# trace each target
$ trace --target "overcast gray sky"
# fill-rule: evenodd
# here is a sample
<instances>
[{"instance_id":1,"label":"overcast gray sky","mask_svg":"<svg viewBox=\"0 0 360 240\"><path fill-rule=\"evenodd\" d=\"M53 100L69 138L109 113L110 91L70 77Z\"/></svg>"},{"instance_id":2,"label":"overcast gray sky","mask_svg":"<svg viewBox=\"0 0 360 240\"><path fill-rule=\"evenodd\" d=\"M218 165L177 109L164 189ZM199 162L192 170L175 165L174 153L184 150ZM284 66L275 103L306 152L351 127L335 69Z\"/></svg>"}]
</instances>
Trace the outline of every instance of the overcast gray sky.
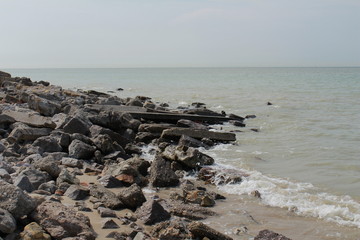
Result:
<instances>
[{"instance_id":1,"label":"overcast gray sky","mask_svg":"<svg viewBox=\"0 0 360 240\"><path fill-rule=\"evenodd\" d=\"M298 66L360 66L360 0L127 0L0 0L0 68L82 67L217 67Z\"/></svg>"}]
</instances>

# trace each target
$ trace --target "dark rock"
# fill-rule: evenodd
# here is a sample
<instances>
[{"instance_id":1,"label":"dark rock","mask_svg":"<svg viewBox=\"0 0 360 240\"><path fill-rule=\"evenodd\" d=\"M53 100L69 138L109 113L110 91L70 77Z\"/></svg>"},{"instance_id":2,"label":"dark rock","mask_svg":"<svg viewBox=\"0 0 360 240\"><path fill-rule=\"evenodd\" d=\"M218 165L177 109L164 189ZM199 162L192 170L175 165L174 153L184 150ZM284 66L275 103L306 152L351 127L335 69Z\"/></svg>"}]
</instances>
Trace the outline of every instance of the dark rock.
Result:
<instances>
[{"instance_id":1,"label":"dark rock","mask_svg":"<svg viewBox=\"0 0 360 240\"><path fill-rule=\"evenodd\" d=\"M245 118L248 119L256 118L256 115L246 115Z\"/></svg>"},{"instance_id":2,"label":"dark rock","mask_svg":"<svg viewBox=\"0 0 360 240\"><path fill-rule=\"evenodd\" d=\"M120 146L124 147L132 140L122 135L107 128L102 127L97 125L92 125L90 128L90 134L92 138L94 138L99 135L105 134L109 136L112 140L117 142Z\"/></svg>"},{"instance_id":3,"label":"dark rock","mask_svg":"<svg viewBox=\"0 0 360 240\"><path fill-rule=\"evenodd\" d=\"M137 130L139 126L141 123L140 121L135 119L128 113L122 113L111 111L107 112L101 112L100 114L90 117L90 121L94 124L117 131L121 130L125 128L129 128L135 130Z\"/></svg>"},{"instance_id":4,"label":"dark rock","mask_svg":"<svg viewBox=\"0 0 360 240\"><path fill-rule=\"evenodd\" d=\"M139 208L136 212L137 217L144 222L145 225L152 225L156 223L170 219L171 215L155 200L150 200L146 202L145 202L142 207Z\"/></svg>"},{"instance_id":5,"label":"dark rock","mask_svg":"<svg viewBox=\"0 0 360 240\"><path fill-rule=\"evenodd\" d=\"M110 164L105 167L103 171L103 175L111 175L116 177L117 179L122 181L125 185L129 186L133 184L133 183L137 183L138 185L142 186L146 184L146 179L135 169L136 165L132 166L132 162L124 161L122 161L117 164Z\"/></svg>"},{"instance_id":6,"label":"dark rock","mask_svg":"<svg viewBox=\"0 0 360 240\"><path fill-rule=\"evenodd\" d=\"M38 189L39 186L43 183L50 181L51 179L50 175L48 173L44 172L34 169L26 169L20 173L20 176L25 175L23 176L27 176L34 188L34 189Z\"/></svg>"},{"instance_id":7,"label":"dark rock","mask_svg":"<svg viewBox=\"0 0 360 240\"><path fill-rule=\"evenodd\" d=\"M246 119L242 117L234 114L229 114L229 118L235 119L242 122L243 121Z\"/></svg>"},{"instance_id":8,"label":"dark rock","mask_svg":"<svg viewBox=\"0 0 360 240\"><path fill-rule=\"evenodd\" d=\"M28 102L29 108L38 112L42 115L45 116L52 116L61 111L61 105L55 102L48 100L44 98L39 97L35 95L30 95L28 99Z\"/></svg>"},{"instance_id":9,"label":"dark rock","mask_svg":"<svg viewBox=\"0 0 360 240\"><path fill-rule=\"evenodd\" d=\"M32 218L38 223L55 239L63 239L69 237L82 237L89 240L95 240L96 234L91 227L89 218L71 208L67 207L60 203L52 201L45 201L37 207L35 211L32 214Z\"/></svg>"},{"instance_id":10,"label":"dark rock","mask_svg":"<svg viewBox=\"0 0 360 240\"><path fill-rule=\"evenodd\" d=\"M215 169L208 167L201 169L200 170L198 174L198 178L201 180L206 181L206 182L218 185L227 184L234 184L239 183L241 182L243 177L247 177L249 175L245 173L238 170L232 169Z\"/></svg>"},{"instance_id":11,"label":"dark rock","mask_svg":"<svg viewBox=\"0 0 360 240\"><path fill-rule=\"evenodd\" d=\"M106 219L103 223L101 227L103 229L115 229L119 228L119 226L114 220L110 219Z\"/></svg>"},{"instance_id":12,"label":"dark rock","mask_svg":"<svg viewBox=\"0 0 360 240\"><path fill-rule=\"evenodd\" d=\"M245 127L247 125L241 121L235 120L230 120L229 123L235 126L241 127Z\"/></svg>"},{"instance_id":13,"label":"dark rock","mask_svg":"<svg viewBox=\"0 0 360 240\"><path fill-rule=\"evenodd\" d=\"M89 196L89 190L83 187L76 185L71 185L66 191L64 194L66 196L74 200L82 200Z\"/></svg>"},{"instance_id":14,"label":"dark rock","mask_svg":"<svg viewBox=\"0 0 360 240\"><path fill-rule=\"evenodd\" d=\"M161 134L157 133L144 132L140 132L136 134L135 141L138 142L149 143L153 140L160 137Z\"/></svg>"},{"instance_id":15,"label":"dark rock","mask_svg":"<svg viewBox=\"0 0 360 240\"><path fill-rule=\"evenodd\" d=\"M142 154L142 150L141 147L138 146L134 144L130 143L126 145L125 149L126 153L131 154L136 154L140 155Z\"/></svg>"},{"instance_id":16,"label":"dark rock","mask_svg":"<svg viewBox=\"0 0 360 240\"><path fill-rule=\"evenodd\" d=\"M52 181L45 183L41 184L38 188L38 190L43 190L48 192L52 194L54 194L57 188L54 181Z\"/></svg>"},{"instance_id":17,"label":"dark rock","mask_svg":"<svg viewBox=\"0 0 360 240\"><path fill-rule=\"evenodd\" d=\"M151 165L150 174L150 180L149 180L153 187L166 187L177 186L179 183L179 178L171 168L171 163L163 159L161 156L157 155Z\"/></svg>"},{"instance_id":18,"label":"dark rock","mask_svg":"<svg viewBox=\"0 0 360 240\"><path fill-rule=\"evenodd\" d=\"M69 149L69 156L72 157L79 159L89 159L93 157L95 150L96 149L88 144L87 144L78 140L73 140L68 149Z\"/></svg>"},{"instance_id":19,"label":"dark rock","mask_svg":"<svg viewBox=\"0 0 360 240\"><path fill-rule=\"evenodd\" d=\"M91 131L89 130L91 125L87 122L78 117L72 117L63 127L63 131L70 134L77 133L84 134L82 135L86 135Z\"/></svg>"},{"instance_id":20,"label":"dark rock","mask_svg":"<svg viewBox=\"0 0 360 240\"><path fill-rule=\"evenodd\" d=\"M106 176L101 177L98 181L101 185L107 188L115 188L122 187L124 186L123 182L114 177L110 175L106 175Z\"/></svg>"},{"instance_id":21,"label":"dark rock","mask_svg":"<svg viewBox=\"0 0 360 240\"><path fill-rule=\"evenodd\" d=\"M182 119L178 120L178 121L176 125L179 127L191 128L195 129L206 130L208 129L208 127L204 125L190 120L185 119Z\"/></svg>"},{"instance_id":22,"label":"dark rock","mask_svg":"<svg viewBox=\"0 0 360 240\"><path fill-rule=\"evenodd\" d=\"M14 232L16 228L16 221L14 218L7 210L0 208L0 232L8 234Z\"/></svg>"},{"instance_id":23,"label":"dark rock","mask_svg":"<svg viewBox=\"0 0 360 240\"><path fill-rule=\"evenodd\" d=\"M147 161L141 158L137 157L133 157L133 158L128 159L125 161L138 171L141 175L146 176L148 173L148 168L150 167L150 163Z\"/></svg>"},{"instance_id":24,"label":"dark rock","mask_svg":"<svg viewBox=\"0 0 360 240\"><path fill-rule=\"evenodd\" d=\"M28 177L24 175L19 175L15 180L13 185L18 187L24 191L30 193L35 190L35 189L31 183Z\"/></svg>"},{"instance_id":25,"label":"dark rock","mask_svg":"<svg viewBox=\"0 0 360 240\"><path fill-rule=\"evenodd\" d=\"M129 187L120 191L118 194L118 198L122 201L127 208L134 209L141 206L145 201L146 203L146 199L141 189L137 184L134 184Z\"/></svg>"},{"instance_id":26,"label":"dark rock","mask_svg":"<svg viewBox=\"0 0 360 240\"><path fill-rule=\"evenodd\" d=\"M67 149L70 144L71 141L70 136L70 135L61 131L56 130L58 131L53 131L51 134L51 136L55 138L63 149Z\"/></svg>"},{"instance_id":27,"label":"dark rock","mask_svg":"<svg viewBox=\"0 0 360 240\"><path fill-rule=\"evenodd\" d=\"M12 183L12 180L10 175L7 170L6 170L2 168L0 168L0 179L4 180L9 183Z\"/></svg>"},{"instance_id":28,"label":"dark rock","mask_svg":"<svg viewBox=\"0 0 360 240\"><path fill-rule=\"evenodd\" d=\"M211 147L207 145L203 143L203 142L191 137L184 135L182 135L179 141L178 146L182 147L186 146L187 147L192 147L197 148L202 147L206 149L208 149Z\"/></svg>"},{"instance_id":29,"label":"dark rock","mask_svg":"<svg viewBox=\"0 0 360 240\"><path fill-rule=\"evenodd\" d=\"M28 214L34 210L36 206L36 202L28 195L25 193L19 188L2 180L0 180L0 208L1 208L8 211L13 217L17 219L23 216Z\"/></svg>"},{"instance_id":30,"label":"dark rock","mask_svg":"<svg viewBox=\"0 0 360 240\"><path fill-rule=\"evenodd\" d=\"M261 130L254 128L249 129L254 132L259 132Z\"/></svg>"},{"instance_id":31,"label":"dark rock","mask_svg":"<svg viewBox=\"0 0 360 240\"><path fill-rule=\"evenodd\" d=\"M11 74L10 74L6 72L0 71L0 77L5 77L3 78L7 77L5 78L11 78Z\"/></svg>"},{"instance_id":32,"label":"dark rock","mask_svg":"<svg viewBox=\"0 0 360 240\"><path fill-rule=\"evenodd\" d=\"M203 238L207 238L213 240L232 240L232 238L223 234L219 232L200 222L193 222L188 225L189 232L190 231L194 238L198 238L202 239Z\"/></svg>"},{"instance_id":33,"label":"dark rock","mask_svg":"<svg viewBox=\"0 0 360 240\"><path fill-rule=\"evenodd\" d=\"M105 155L117 151L124 153L126 153L125 152L121 146L116 142L113 141L109 135L105 134L101 134L92 139L93 142L98 149Z\"/></svg>"},{"instance_id":34,"label":"dark rock","mask_svg":"<svg viewBox=\"0 0 360 240\"><path fill-rule=\"evenodd\" d=\"M185 135L198 139L208 138L212 140L218 141L222 141L227 142L236 140L236 136L234 133L222 132L216 132L205 130L196 129L184 128L171 128L173 129L168 129L163 131L161 138L177 139L181 137L183 135Z\"/></svg>"},{"instance_id":35,"label":"dark rock","mask_svg":"<svg viewBox=\"0 0 360 240\"><path fill-rule=\"evenodd\" d=\"M124 205L120 199L116 196L116 194L111 191L108 190L104 187L100 185L90 185L89 190L90 188L90 195L94 197L99 199L105 206L111 209L120 209L124 207Z\"/></svg>"},{"instance_id":36,"label":"dark rock","mask_svg":"<svg viewBox=\"0 0 360 240\"><path fill-rule=\"evenodd\" d=\"M83 165L82 161L79 160L75 158L65 157L61 159L61 164L68 167L77 168L75 167L79 168L82 168L83 166Z\"/></svg>"},{"instance_id":37,"label":"dark rock","mask_svg":"<svg viewBox=\"0 0 360 240\"><path fill-rule=\"evenodd\" d=\"M41 148L43 151L44 152L61 152L62 150L62 148L58 142L56 138L49 136L45 136L37 138L34 142L33 145L33 146Z\"/></svg>"},{"instance_id":38,"label":"dark rock","mask_svg":"<svg viewBox=\"0 0 360 240\"><path fill-rule=\"evenodd\" d=\"M201 206L192 204L185 204L178 201L172 201L170 205L170 212L171 214L179 217L183 217L192 220L201 220L205 219L210 216L214 216L218 215L215 212Z\"/></svg>"},{"instance_id":39,"label":"dark rock","mask_svg":"<svg viewBox=\"0 0 360 240\"><path fill-rule=\"evenodd\" d=\"M21 239L24 240L51 240L51 236L44 231L42 227L35 222L32 222L30 223L24 227L24 231L20 233Z\"/></svg>"},{"instance_id":40,"label":"dark rock","mask_svg":"<svg viewBox=\"0 0 360 240\"><path fill-rule=\"evenodd\" d=\"M274 105L270 102L267 102L268 107L270 105Z\"/></svg>"},{"instance_id":41,"label":"dark rock","mask_svg":"<svg viewBox=\"0 0 360 240\"><path fill-rule=\"evenodd\" d=\"M256 240L291 240L291 239L286 237L282 235L269 230L263 230L258 233L258 235L253 239Z\"/></svg>"}]
</instances>

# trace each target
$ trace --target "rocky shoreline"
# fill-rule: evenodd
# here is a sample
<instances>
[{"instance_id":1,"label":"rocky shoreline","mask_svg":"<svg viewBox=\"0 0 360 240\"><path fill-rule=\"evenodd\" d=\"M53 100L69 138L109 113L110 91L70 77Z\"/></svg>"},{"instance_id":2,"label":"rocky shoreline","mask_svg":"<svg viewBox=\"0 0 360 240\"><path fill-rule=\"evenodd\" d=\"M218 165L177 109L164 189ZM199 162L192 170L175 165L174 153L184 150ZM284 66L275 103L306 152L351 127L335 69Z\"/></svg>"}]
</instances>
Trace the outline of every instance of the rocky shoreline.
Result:
<instances>
[{"instance_id":1,"label":"rocky shoreline","mask_svg":"<svg viewBox=\"0 0 360 240\"><path fill-rule=\"evenodd\" d=\"M123 99L109 94L95 91L70 91L43 81L35 82L28 78L20 77L12 78L10 74L0 71L0 136L0 239L134 239L138 240L153 239L233 239L223 233L200 221L219 214L212 209L218 201L226 201L225 197L209 186L213 184L228 184L239 183L246 175L239 171L221 171L211 167L215 162L213 158L201 152L198 148L210 148L217 144L235 141L235 134L217 131L211 128L211 124L227 122L239 127L245 126L244 120L255 116L240 117L232 114L218 113L207 109L203 103L194 103L187 108L170 109L166 103L153 103L150 98L141 96ZM285 240L289 238L268 230L262 230L253 238L257 240L274 239ZM145 149L151 146L154 161L148 161L141 157ZM186 176L191 175L199 180L189 180ZM260 193L254 191L253 196L260 198ZM239 229L239 234L245 230Z\"/></svg>"}]
</instances>

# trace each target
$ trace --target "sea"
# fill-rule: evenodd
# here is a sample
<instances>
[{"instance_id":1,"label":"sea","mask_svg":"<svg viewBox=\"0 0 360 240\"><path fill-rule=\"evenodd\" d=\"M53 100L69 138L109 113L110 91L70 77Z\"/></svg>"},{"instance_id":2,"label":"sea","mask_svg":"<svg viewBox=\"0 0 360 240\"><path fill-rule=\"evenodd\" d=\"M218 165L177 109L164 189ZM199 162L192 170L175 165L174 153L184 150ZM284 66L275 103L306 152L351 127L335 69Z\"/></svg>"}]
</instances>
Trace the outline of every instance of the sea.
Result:
<instances>
[{"instance_id":1,"label":"sea","mask_svg":"<svg viewBox=\"0 0 360 240\"><path fill-rule=\"evenodd\" d=\"M260 191L263 205L291 210L300 216L309 216L349 227L360 228L360 68L334 68L120 68L46 69L3 69L15 76L28 76L34 81L44 80L73 90L80 89L109 92L122 98L141 95L151 97L154 102L167 103L172 107L187 106L194 102L206 103L207 108L217 111L223 111L241 116L252 115L257 117L245 120L246 127L240 128L227 124L213 126L217 130L236 131L237 139L235 143L218 145L212 149L203 151L216 159L216 167L238 169L250 175L239 184L219 186L219 190L229 194L246 195L255 190Z\"/></svg>"}]
</instances>

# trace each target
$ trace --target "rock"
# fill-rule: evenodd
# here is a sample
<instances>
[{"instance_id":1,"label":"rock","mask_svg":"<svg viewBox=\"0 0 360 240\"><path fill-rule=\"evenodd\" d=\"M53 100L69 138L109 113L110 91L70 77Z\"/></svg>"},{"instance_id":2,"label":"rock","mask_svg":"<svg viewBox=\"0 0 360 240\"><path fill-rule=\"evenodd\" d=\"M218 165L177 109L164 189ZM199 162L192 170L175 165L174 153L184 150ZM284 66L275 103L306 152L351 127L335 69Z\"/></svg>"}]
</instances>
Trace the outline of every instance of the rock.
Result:
<instances>
[{"instance_id":1,"label":"rock","mask_svg":"<svg viewBox=\"0 0 360 240\"><path fill-rule=\"evenodd\" d=\"M126 162L136 169L141 175L146 176L148 173L148 168L150 167L150 163L147 161L141 158L137 157L132 157L134 158L127 159Z\"/></svg>"},{"instance_id":2,"label":"rock","mask_svg":"<svg viewBox=\"0 0 360 240\"><path fill-rule=\"evenodd\" d=\"M229 142L230 141L236 141L236 136L234 133L220 132L216 132L205 130L196 129L182 128L172 128L170 129L164 130L162 133L161 138L168 138L170 139L179 138L183 135L186 135L197 139L208 138L212 140L219 141Z\"/></svg>"},{"instance_id":3,"label":"rock","mask_svg":"<svg viewBox=\"0 0 360 240\"><path fill-rule=\"evenodd\" d=\"M144 203L142 207L139 208L136 212L137 217L144 222L145 225L152 225L159 222L168 220L171 217L169 213L155 200L150 200Z\"/></svg>"},{"instance_id":4,"label":"rock","mask_svg":"<svg viewBox=\"0 0 360 240\"><path fill-rule=\"evenodd\" d=\"M182 148L185 147L190 147L197 148L202 147L206 149L208 149L211 147L203 143L203 142L191 137L184 135L183 134L180 138L178 145L179 146Z\"/></svg>"},{"instance_id":5,"label":"rock","mask_svg":"<svg viewBox=\"0 0 360 240\"><path fill-rule=\"evenodd\" d=\"M1 113L4 115L13 118L16 122L20 122L30 126L42 128L49 128L53 129L57 126L56 125L49 117L40 116L37 112L31 111L24 111L10 110L6 110Z\"/></svg>"},{"instance_id":6,"label":"rock","mask_svg":"<svg viewBox=\"0 0 360 240\"><path fill-rule=\"evenodd\" d=\"M235 126L241 127L245 127L247 125L241 121L235 120L230 120L229 123Z\"/></svg>"},{"instance_id":7,"label":"rock","mask_svg":"<svg viewBox=\"0 0 360 240\"><path fill-rule=\"evenodd\" d=\"M14 232L16 228L16 221L14 218L7 210L0 208L0 233L4 233L8 234Z\"/></svg>"},{"instance_id":8,"label":"rock","mask_svg":"<svg viewBox=\"0 0 360 240\"><path fill-rule=\"evenodd\" d=\"M119 226L114 220L110 219L106 219L103 223L101 227L103 229L115 229L119 228Z\"/></svg>"},{"instance_id":9,"label":"rock","mask_svg":"<svg viewBox=\"0 0 360 240\"><path fill-rule=\"evenodd\" d=\"M90 131L90 129L89 131L91 125L87 122L78 117L72 117L63 127L63 131L66 133L72 134L75 133L79 133L84 135L88 135Z\"/></svg>"},{"instance_id":10,"label":"rock","mask_svg":"<svg viewBox=\"0 0 360 240\"><path fill-rule=\"evenodd\" d=\"M13 129L10 134L8 138L10 142L30 141L33 141L39 138L39 137L48 136L52 130L53 129L47 128L35 128L29 127L25 125L19 125Z\"/></svg>"},{"instance_id":11,"label":"rock","mask_svg":"<svg viewBox=\"0 0 360 240\"><path fill-rule=\"evenodd\" d=\"M215 169L208 167L206 167L199 170L198 175L198 179L214 184L218 185L227 184L234 184L239 183L241 182L243 177L245 177L249 176L249 175L245 173L238 170L232 169Z\"/></svg>"},{"instance_id":12,"label":"rock","mask_svg":"<svg viewBox=\"0 0 360 240\"><path fill-rule=\"evenodd\" d=\"M183 217L192 220L201 220L205 219L210 216L216 216L217 214L209 209L202 207L198 205L190 204L185 204L181 202L177 201L172 201L170 204L170 212L171 214L179 217Z\"/></svg>"},{"instance_id":13,"label":"rock","mask_svg":"<svg viewBox=\"0 0 360 240\"><path fill-rule=\"evenodd\" d=\"M98 207L97 210L100 216L100 217L105 218L117 218L116 212L115 211L108 208L100 207Z\"/></svg>"},{"instance_id":14,"label":"rock","mask_svg":"<svg viewBox=\"0 0 360 240\"><path fill-rule=\"evenodd\" d=\"M0 208L6 210L16 219L28 214L34 210L36 206L36 202L27 194L25 193L19 188L2 180L0 180Z\"/></svg>"},{"instance_id":15,"label":"rock","mask_svg":"<svg viewBox=\"0 0 360 240\"><path fill-rule=\"evenodd\" d=\"M89 190L83 187L76 185L71 185L66 191L64 194L66 196L74 200L82 200L89 196Z\"/></svg>"},{"instance_id":16,"label":"rock","mask_svg":"<svg viewBox=\"0 0 360 240\"><path fill-rule=\"evenodd\" d=\"M51 136L45 136L37 138L35 141L34 140L33 146L41 148L43 151L44 152L61 152L62 150L62 148L58 142L57 139Z\"/></svg>"},{"instance_id":17,"label":"rock","mask_svg":"<svg viewBox=\"0 0 360 240\"><path fill-rule=\"evenodd\" d=\"M145 201L146 203L146 199L141 189L137 184L134 184L129 187L120 191L118 195L118 197L124 204L127 208L134 209L141 206Z\"/></svg>"},{"instance_id":18,"label":"rock","mask_svg":"<svg viewBox=\"0 0 360 240\"><path fill-rule=\"evenodd\" d=\"M151 235L157 239L165 240L186 239L191 239L191 236L187 228L188 223L184 221L176 219L174 219L174 220L161 222L155 225L151 231Z\"/></svg>"},{"instance_id":19,"label":"rock","mask_svg":"<svg viewBox=\"0 0 360 240\"><path fill-rule=\"evenodd\" d=\"M60 173L57 179L56 178L56 183L58 186L62 183L67 183L71 185L75 184L79 184L79 180L77 179L75 174L70 172L65 168L63 168Z\"/></svg>"},{"instance_id":20,"label":"rock","mask_svg":"<svg viewBox=\"0 0 360 240\"><path fill-rule=\"evenodd\" d=\"M160 137L162 135L158 133L142 132L140 132L136 134L135 140L136 142L149 143L153 140Z\"/></svg>"},{"instance_id":21,"label":"rock","mask_svg":"<svg viewBox=\"0 0 360 240\"><path fill-rule=\"evenodd\" d=\"M39 97L35 95L30 95L28 99L28 104L29 108L38 112L42 115L45 116L52 116L61 111L61 105L55 102L48 100L44 98Z\"/></svg>"},{"instance_id":22,"label":"rock","mask_svg":"<svg viewBox=\"0 0 360 240\"><path fill-rule=\"evenodd\" d=\"M19 176L23 176L21 175L27 176L34 188L34 189L38 189L39 186L43 183L50 181L51 179L50 175L48 173L44 172L34 169L25 169L25 170L21 172Z\"/></svg>"},{"instance_id":23,"label":"rock","mask_svg":"<svg viewBox=\"0 0 360 240\"><path fill-rule=\"evenodd\" d=\"M57 188L54 181L49 181L51 182L44 183L39 186L38 190L43 190L48 192L52 194L54 194Z\"/></svg>"},{"instance_id":24,"label":"rock","mask_svg":"<svg viewBox=\"0 0 360 240\"><path fill-rule=\"evenodd\" d=\"M116 194L111 191L108 190L104 187L100 185L90 185L89 190L90 188L90 195L94 197L99 199L107 208L114 209L120 209L124 207L124 205L120 199L116 196Z\"/></svg>"},{"instance_id":25,"label":"rock","mask_svg":"<svg viewBox=\"0 0 360 240\"><path fill-rule=\"evenodd\" d=\"M36 160L33 164L34 167L42 171L44 171L48 173L54 179L58 177L61 171L60 167L59 166L59 162L54 160L53 159L52 157L48 156L49 157L42 158L38 160Z\"/></svg>"},{"instance_id":26,"label":"rock","mask_svg":"<svg viewBox=\"0 0 360 240\"><path fill-rule=\"evenodd\" d=\"M268 106L273 105L271 102L267 102L267 104Z\"/></svg>"},{"instance_id":27,"label":"rock","mask_svg":"<svg viewBox=\"0 0 360 240\"><path fill-rule=\"evenodd\" d=\"M256 118L256 115L246 115L245 118L248 119Z\"/></svg>"},{"instance_id":28,"label":"rock","mask_svg":"<svg viewBox=\"0 0 360 240\"><path fill-rule=\"evenodd\" d=\"M11 78L11 74L10 74L6 72L0 71L0 77L9 78Z\"/></svg>"},{"instance_id":29,"label":"rock","mask_svg":"<svg viewBox=\"0 0 360 240\"><path fill-rule=\"evenodd\" d=\"M62 204L58 202L50 201L45 201L37 207L35 211L31 215L34 220L38 223L55 239L63 239L69 237L81 237L90 240L95 240L96 234L91 227L89 218L71 208L67 207Z\"/></svg>"},{"instance_id":30,"label":"rock","mask_svg":"<svg viewBox=\"0 0 360 240\"><path fill-rule=\"evenodd\" d=\"M126 153L125 152L122 147L111 139L109 135L103 134L101 134L92 139L92 140L95 145L104 155L117 151L124 153Z\"/></svg>"},{"instance_id":31,"label":"rock","mask_svg":"<svg viewBox=\"0 0 360 240\"><path fill-rule=\"evenodd\" d=\"M30 193L35 190L35 189L31 183L28 177L24 175L19 175L15 180L13 185L18 187L24 191Z\"/></svg>"},{"instance_id":32,"label":"rock","mask_svg":"<svg viewBox=\"0 0 360 240\"><path fill-rule=\"evenodd\" d=\"M263 230L258 233L258 235L253 239L256 240L291 240L291 239L286 237L282 235L269 230Z\"/></svg>"},{"instance_id":33,"label":"rock","mask_svg":"<svg viewBox=\"0 0 360 240\"><path fill-rule=\"evenodd\" d=\"M165 124L141 124L138 129L139 132L145 132L156 133L161 134L163 130L165 130L170 128L177 127L173 124L169 124L163 123Z\"/></svg>"},{"instance_id":34,"label":"rock","mask_svg":"<svg viewBox=\"0 0 360 240\"><path fill-rule=\"evenodd\" d=\"M75 158L73 158L65 157L61 159L61 164L67 167L78 168L82 168L83 166L82 162L79 160Z\"/></svg>"},{"instance_id":35,"label":"rock","mask_svg":"<svg viewBox=\"0 0 360 240\"><path fill-rule=\"evenodd\" d=\"M2 179L9 183L12 183L12 180L10 175L7 170L6 170L2 168L0 168L0 179Z\"/></svg>"},{"instance_id":36,"label":"rock","mask_svg":"<svg viewBox=\"0 0 360 240\"><path fill-rule=\"evenodd\" d=\"M87 144L78 140L73 140L69 146L69 156L74 158L81 159L89 159L93 157L95 150L96 149L88 144Z\"/></svg>"},{"instance_id":37,"label":"rock","mask_svg":"<svg viewBox=\"0 0 360 240\"><path fill-rule=\"evenodd\" d=\"M178 121L176 125L179 127L190 128L194 129L207 130L208 128L208 127L204 125L190 120L185 119L182 119L178 120Z\"/></svg>"},{"instance_id":38,"label":"rock","mask_svg":"<svg viewBox=\"0 0 360 240\"><path fill-rule=\"evenodd\" d=\"M161 156L157 155L151 165L150 174L150 182L153 187L166 187L177 186L179 183L179 178L171 168L171 163L163 159Z\"/></svg>"},{"instance_id":39,"label":"rock","mask_svg":"<svg viewBox=\"0 0 360 240\"><path fill-rule=\"evenodd\" d=\"M194 238L201 238L199 239L207 238L213 240L232 240L232 238L223 234L219 232L200 222L193 222L188 225L189 232L190 231Z\"/></svg>"},{"instance_id":40,"label":"rock","mask_svg":"<svg viewBox=\"0 0 360 240\"><path fill-rule=\"evenodd\" d=\"M107 188L115 188L122 187L124 186L123 182L114 177L110 175L106 175L106 176L101 177L98 181L101 185Z\"/></svg>"},{"instance_id":41,"label":"rock","mask_svg":"<svg viewBox=\"0 0 360 240\"><path fill-rule=\"evenodd\" d=\"M140 121L135 119L128 113L121 113L113 111L102 111L104 112L100 112L100 114L90 117L90 121L94 124L107 128L108 128L116 132L125 128L129 128L135 130L137 130L139 126L141 123Z\"/></svg>"},{"instance_id":42,"label":"rock","mask_svg":"<svg viewBox=\"0 0 360 240\"><path fill-rule=\"evenodd\" d=\"M120 163L116 164L110 164L105 167L103 171L103 175L110 175L114 176L119 180L123 182L123 184L129 186L133 184L133 183L137 183L138 185L142 186L146 184L146 180L131 164L131 162L125 161L121 161Z\"/></svg>"},{"instance_id":43,"label":"rock","mask_svg":"<svg viewBox=\"0 0 360 240\"><path fill-rule=\"evenodd\" d=\"M92 138L94 138L99 135L109 135L112 140L117 142L120 146L125 147L131 140L122 135L107 128L102 127L97 125L92 125L90 128L90 134Z\"/></svg>"},{"instance_id":44,"label":"rock","mask_svg":"<svg viewBox=\"0 0 360 240\"><path fill-rule=\"evenodd\" d=\"M187 167L192 169L202 167L200 166L206 165L210 165L214 164L214 159L207 155L194 148L190 147L181 150L187 150L185 151L180 151L178 147L178 149L175 154L176 154L176 161Z\"/></svg>"},{"instance_id":45,"label":"rock","mask_svg":"<svg viewBox=\"0 0 360 240\"><path fill-rule=\"evenodd\" d=\"M44 231L42 227L35 222L31 222L31 223L27 225L24 227L24 231L20 233L21 239L24 240L51 240L51 236Z\"/></svg>"}]
</instances>

